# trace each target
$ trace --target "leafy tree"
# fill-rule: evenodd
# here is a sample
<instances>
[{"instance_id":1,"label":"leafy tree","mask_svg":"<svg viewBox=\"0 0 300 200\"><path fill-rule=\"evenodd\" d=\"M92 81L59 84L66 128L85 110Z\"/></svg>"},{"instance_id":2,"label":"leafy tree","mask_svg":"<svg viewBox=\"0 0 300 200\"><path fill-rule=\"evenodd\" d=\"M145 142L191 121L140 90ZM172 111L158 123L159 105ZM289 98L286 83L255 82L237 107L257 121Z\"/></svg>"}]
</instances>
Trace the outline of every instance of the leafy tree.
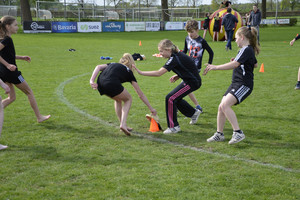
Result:
<instances>
[{"instance_id":1,"label":"leafy tree","mask_svg":"<svg viewBox=\"0 0 300 200\"><path fill-rule=\"evenodd\" d=\"M296 8L296 6L300 4L300 0L290 0L290 7L292 11Z\"/></svg>"},{"instance_id":2,"label":"leafy tree","mask_svg":"<svg viewBox=\"0 0 300 200\"><path fill-rule=\"evenodd\" d=\"M212 0L211 2L211 6L212 10L216 10L219 9L220 5L222 1L223 0Z\"/></svg>"}]
</instances>

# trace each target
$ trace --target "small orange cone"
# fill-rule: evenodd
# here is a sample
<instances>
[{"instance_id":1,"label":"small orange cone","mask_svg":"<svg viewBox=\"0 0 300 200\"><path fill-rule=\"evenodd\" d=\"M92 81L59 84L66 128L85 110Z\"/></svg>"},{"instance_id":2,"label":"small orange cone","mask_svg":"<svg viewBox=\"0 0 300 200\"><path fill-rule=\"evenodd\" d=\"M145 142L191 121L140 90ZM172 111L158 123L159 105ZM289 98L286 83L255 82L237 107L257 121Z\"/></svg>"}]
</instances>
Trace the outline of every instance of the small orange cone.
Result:
<instances>
[{"instance_id":1,"label":"small orange cone","mask_svg":"<svg viewBox=\"0 0 300 200\"><path fill-rule=\"evenodd\" d=\"M152 118L151 117L150 127L149 131L152 132L157 132L161 130L160 125Z\"/></svg>"},{"instance_id":2,"label":"small orange cone","mask_svg":"<svg viewBox=\"0 0 300 200\"><path fill-rule=\"evenodd\" d=\"M142 46L142 44L140 40L139 42L139 46Z\"/></svg>"},{"instance_id":3,"label":"small orange cone","mask_svg":"<svg viewBox=\"0 0 300 200\"><path fill-rule=\"evenodd\" d=\"M263 74L264 70L264 64L262 62L259 72L262 72Z\"/></svg>"}]
</instances>

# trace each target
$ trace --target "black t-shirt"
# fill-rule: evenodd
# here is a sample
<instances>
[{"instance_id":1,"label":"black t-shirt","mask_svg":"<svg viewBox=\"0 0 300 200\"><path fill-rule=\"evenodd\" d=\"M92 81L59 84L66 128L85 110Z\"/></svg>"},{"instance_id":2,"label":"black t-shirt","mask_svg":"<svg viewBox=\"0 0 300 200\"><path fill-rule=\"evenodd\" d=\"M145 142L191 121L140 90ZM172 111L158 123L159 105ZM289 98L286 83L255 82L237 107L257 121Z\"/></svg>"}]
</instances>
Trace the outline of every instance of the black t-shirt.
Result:
<instances>
[{"instance_id":1,"label":"black t-shirt","mask_svg":"<svg viewBox=\"0 0 300 200\"><path fill-rule=\"evenodd\" d=\"M209 20L210 22L209 16L207 16L204 21L204 22L203 26L206 27L210 26L209 25Z\"/></svg>"},{"instance_id":2,"label":"black t-shirt","mask_svg":"<svg viewBox=\"0 0 300 200\"><path fill-rule=\"evenodd\" d=\"M185 54L181 52L177 53L172 53L171 57L169 59L165 64L163 67L170 72L171 70L175 73L186 83L188 84L192 87L196 89L198 89L201 85L201 79L199 75L197 67L196 67L194 62L190 57Z\"/></svg>"},{"instance_id":3,"label":"black t-shirt","mask_svg":"<svg viewBox=\"0 0 300 200\"><path fill-rule=\"evenodd\" d=\"M126 66L119 63L110 63L105 69L105 70L101 72L98 79L100 78L102 81L115 82L113 83L119 82L120 84L126 82L133 82L131 81L137 82L135 76L134 76L132 71Z\"/></svg>"},{"instance_id":4,"label":"black t-shirt","mask_svg":"<svg viewBox=\"0 0 300 200\"><path fill-rule=\"evenodd\" d=\"M232 81L232 83L242 83L246 86L250 87L251 88L253 87L253 83L254 75L253 73L254 67L257 62L254 51L253 47L249 45L250 46L248 46L241 48L234 60L235 61L239 62L240 64L238 67L233 70Z\"/></svg>"},{"instance_id":5,"label":"black t-shirt","mask_svg":"<svg viewBox=\"0 0 300 200\"><path fill-rule=\"evenodd\" d=\"M2 41L1 42L4 46L4 48L0 51L0 55L7 63L11 64L16 65L16 57L15 50L12 38L7 36L3 38L5 39L0 40ZM5 72L9 71L1 62L0 64L0 71L5 73Z\"/></svg>"}]
</instances>

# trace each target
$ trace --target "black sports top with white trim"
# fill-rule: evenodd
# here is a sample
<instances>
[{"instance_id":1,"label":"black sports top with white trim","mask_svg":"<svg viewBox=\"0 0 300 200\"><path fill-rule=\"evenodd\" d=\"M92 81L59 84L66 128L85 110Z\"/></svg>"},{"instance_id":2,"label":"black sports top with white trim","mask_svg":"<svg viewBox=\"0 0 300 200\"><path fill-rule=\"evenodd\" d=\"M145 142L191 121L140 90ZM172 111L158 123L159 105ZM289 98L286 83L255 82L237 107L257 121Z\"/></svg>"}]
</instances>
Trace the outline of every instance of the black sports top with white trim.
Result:
<instances>
[{"instance_id":1,"label":"black sports top with white trim","mask_svg":"<svg viewBox=\"0 0 300 200\"><path fill-rule=\"evenodd\" d=\"M232 83L242 83L247 86L249 87L253 87L253 83L254 75L253 73L254 67L257 62L254 51L253 47L249 45L242 48L240 50L234 60L235 61L239 62L240 64L238 67L233 70L232 79Z\"/></svg>"}]
</instances>

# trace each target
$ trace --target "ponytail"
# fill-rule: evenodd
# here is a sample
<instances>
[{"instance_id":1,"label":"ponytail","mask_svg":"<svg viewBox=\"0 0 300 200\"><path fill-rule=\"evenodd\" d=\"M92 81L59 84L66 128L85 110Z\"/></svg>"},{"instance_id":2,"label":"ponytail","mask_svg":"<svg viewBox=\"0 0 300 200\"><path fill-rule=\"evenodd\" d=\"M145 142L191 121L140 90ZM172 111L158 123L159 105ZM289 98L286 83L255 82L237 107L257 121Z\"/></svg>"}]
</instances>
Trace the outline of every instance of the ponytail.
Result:
<instances>
[{"instance_id":1,"label":"ponytail","mask_svg":"<svg viewBox=\"0 0 300 200\"><path fill-rule=\"evenodd\" d=\"M0 38L5 38L3 37L7 36L7 32L8 32L6 28L6 25L11 25L16 19L14 17L6 15L7 16L3 16L0 20Z\"/></svg>"},{"instance_id":2,"label":"ponytail","mask_svg":"<svg viewBox=\"0 0 300 200\"><path fill-rule=\"evenodd\" d=\"M260 51L260 47L259 47L257 38L258 34L257 29L253 27L251 29L252 38L248 41L250 41L250 45L252 46L254 50L256 55L258 55Z\"/></svg>"},{"instance_id":3,"label":"ponytail","mask_svg":"<svg viewBox=\"0 0 300 200\"><path fill-rule=\"evenodd\" d=\"M171 52L173 53L177 53L179 52L179 48L175 45L172 43L173 42L167 39L164 39L163 41L162 39L158 45L158 47L164 49L173 51Z\"/></svg>"},{"instance_id":4,"label":"ponytail","mask_svg":"<svg viewBox=\"0 0 300 200\"><path fill-rule=\"evenodd\" d=\"M132 71L133 71L133 69L132 65L135 65L134 59L133 59L132 55L128 53L124 53L122 57L119 62L120 63L126 66Z\"/></svg>"},{"instance_id":5,"label":"ponytail","mask_svg":"<svg viewBox=\"0 0 300 200\"><path fill-rule=\"evenodd\" d=\"M258 55L260 51L260 47L259 47L257 38L258 34L257 30L256 29L256 28L248 26L249 27L244 27L246 26L239 28L236 34L241 35L242 35L248 39L250 44L253 48L256 55Z\"/></svg>"}]
</instances>

